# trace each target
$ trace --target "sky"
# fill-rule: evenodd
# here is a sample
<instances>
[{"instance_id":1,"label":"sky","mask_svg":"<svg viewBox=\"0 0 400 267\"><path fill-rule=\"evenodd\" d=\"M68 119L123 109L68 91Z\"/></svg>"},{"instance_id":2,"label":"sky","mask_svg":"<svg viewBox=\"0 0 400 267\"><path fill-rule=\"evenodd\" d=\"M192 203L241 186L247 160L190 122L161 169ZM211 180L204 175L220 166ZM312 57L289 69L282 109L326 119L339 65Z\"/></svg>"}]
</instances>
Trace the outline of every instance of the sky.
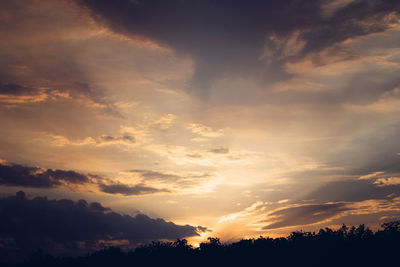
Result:
<instances>
[{"instance_id":1,"label":"sky","mask_svg":"<svg viewBox=\"0 0 400 267\"><path fill-rule=\"evenodd\" d=\"M187 238L194 245L210 236L218 236L224 243L259 236L284 236L295 230L313 231L321 228L364 223L373 228L400 218L400 2L393 0L287 0L283 1L173 0L17 0L0 2L0 186L0 248L12 251L27 250L40 246L59 254L93 250L108 245L134 246L157 239Z\"/></svg>"}]
</instances>

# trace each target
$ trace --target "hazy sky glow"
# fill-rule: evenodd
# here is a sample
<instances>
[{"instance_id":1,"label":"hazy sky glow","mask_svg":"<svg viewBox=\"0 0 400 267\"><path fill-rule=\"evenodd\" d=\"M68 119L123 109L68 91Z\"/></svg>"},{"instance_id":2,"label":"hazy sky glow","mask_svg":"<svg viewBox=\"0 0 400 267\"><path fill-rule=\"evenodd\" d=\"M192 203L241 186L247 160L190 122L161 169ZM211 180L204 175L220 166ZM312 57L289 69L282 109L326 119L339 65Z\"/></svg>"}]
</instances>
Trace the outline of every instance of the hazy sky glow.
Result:
<instances>
[{"instance_id":1,"label":"hazy sky glow","mask_svg":"<svg viewBox=\"0 0 400 267\"><path fill-rule=\"evenodd\" d=\"M155 228L169 220L181 226L169 225L177 237L187 237L194 243L216 235L226 242L248 237L285 235L294 230L314 230L320 227L364 223L372 227L400 216L400 2L388 0L302 0L298 1L126 0L43 0L25 1L16 0L1 2L0 26L0 191L3 198L23 189L29 199L48 196L41 202L56 210L65 202L46 203L52 199L85 199L131 217L125 225L135 225L139 212L147 220L162 218L166 221L154 221ZM160 235L138 238L131 231L106 242L134 243L157 238L172 238L160 231ZM85 213L95 208L86 204Z\"/></svg>"}]
</instances>

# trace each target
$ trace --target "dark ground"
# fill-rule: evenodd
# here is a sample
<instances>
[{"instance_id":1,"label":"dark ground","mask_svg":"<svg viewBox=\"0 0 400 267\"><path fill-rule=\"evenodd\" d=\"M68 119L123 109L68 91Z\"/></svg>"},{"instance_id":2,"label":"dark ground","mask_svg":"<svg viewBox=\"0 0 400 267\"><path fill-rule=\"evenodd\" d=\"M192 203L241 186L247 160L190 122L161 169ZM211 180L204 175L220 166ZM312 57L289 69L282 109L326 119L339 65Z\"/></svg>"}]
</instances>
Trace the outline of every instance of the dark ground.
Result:
<instances>
[{"instance_id":1,"label":"dark ground","mask_svg":"<svg viewBox=\"0 0 400 267\"><path fill-rule=\"evenodd\" d=\"M344 225L338 231L327 228L323 229L316 233L306 232L294 232L286 238L268 238L248 239L230 244L221 244L218 238L209 238L207 242L201 243L199 248L194 248L187 244L186 240L178 240L174 242L157 242L137 248L133 251L123 252L118 248L112 247L80 257L72 258L55 258L40 251L35 252L29 261L14 266L93 266L400 266L399 256L400 252L400 221L383 224L381 230L373 232L363 225L349 228Z\"/></svg>"}]
</instances>

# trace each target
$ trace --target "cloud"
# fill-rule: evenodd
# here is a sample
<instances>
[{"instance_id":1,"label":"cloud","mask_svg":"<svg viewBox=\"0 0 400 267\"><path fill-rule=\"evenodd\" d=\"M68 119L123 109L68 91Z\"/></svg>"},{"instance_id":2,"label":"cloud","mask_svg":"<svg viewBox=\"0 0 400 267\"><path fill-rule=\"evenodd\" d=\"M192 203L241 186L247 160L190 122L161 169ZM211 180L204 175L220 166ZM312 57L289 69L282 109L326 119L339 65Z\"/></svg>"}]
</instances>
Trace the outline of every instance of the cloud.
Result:
<instances>
[{"instance_id":1,"label":"cloud","mask_svg":"<svg viewBox=\"0 0 400 267\"><path fill-rule=\"evenodd\" d=\"M316 227L323 227L345 223L355 224L366 223L377 225L382 216L398 216L400 202L398 195L400 184L398 177L393 177L383 173L375 173L367 178L360 179L356 177L351 179L327 182L310 192L307 183L302 181L294 184L287 188L280 186L280 190L275 197L271 197L271 191L254 200L260 200L240 211L228 214L220 218L220 223L228 224L236 222L246 226L247 230L256 234L266 230L269 234L284 234L297 228L301 225L308 229L312 230ZM260 184L251 194L261 195L257 190L264 187ZM243 195L250 195L250 191L243 191ZM283 199L285 196L291 200Z\"/></svg>"},{"instance_id":2,"label":"cloud","mask_svg":"<svg viewBox=\"0 0 400 267\"><path fill-rule=\"evenodd\" d=\"M18 104L39 103L47 101L52 101L64 99L68 99L71 95L67 92L63 92L58 89L53 89L44 87L38 88L25 86L14 83L10 83L6 84L4 83L0 83L0 103L6 106L10 107L14 106Z\"/></svg>"},{"instance_id":3,"label":"cloud","mask_svg":"<svg viewBox=\"0 0 400 267\"><path fill-rule=\"evenodd\" d=\"M370 1L335 1L327 4L327 1L310 0L294 1L246 1L242 0L233 2L197 1L183 1L175 0L166 2L161 0L141 1L122 0L110 2L106 1L83 0L78 2L91 10L94 19L118 33L135 38L149 39L165 46L171 47L180 53L190 55L195 61L196 70L192 79L192 85L200 95L205 95L213 81L228 73L245 73L268 78L264 82L287 78L280 68L282 60L295 60L311 52L315 52L352 38L386 30L397 20L400 9L400 4L395 1L384 0ZM266 46L273 51L271 60L272 64L266 64L262 57ZM269 42L271 36L275 36L280 40L293 44L297 41L300 45L277 45L275 41ZM290 38L296 31L298 37Z\"/></svg>"},{"instance_id":4,"label":"cloud","mask_svg":"<svg viewBox=\"0 0 400 267\"><path fill-rule=\"evenodd\" d=\"M172 180L176 180L181 178L183 177L179 175L162 172L149 170L143 170L136 169L132 170L129 170L129 172L136 173L140 174L140 176L146 179L153 179Z\"/></svg>"},{"instance_id":5,"label":"cloud","mask_svg":"<svg viewBox=\"0 0 400 267\"><path fill-rule=\"evenodd\" d=\"M379 176L384 175L385 172L381 171L377 171L379 172L375 172L360 176L359 180L360 178L360 180L369 179L377 178Z\"/></svg>"},{"instance_id":6,"label":"cloud","mask_svg":"<svg viewBox=\"0 0 400 267\"><path fill-rule=\"evenodd\" d=\"M135 141L138 144L142 144L150 142L148 141L153 141L153 140L150 136L148 126L144 125L138 125L136 126L120 126L120 133L126 136L133 136Z\"/></svg>"},{"instance_id":7,"label":"cloud","mask_svg":"<svg viewBox=\"0 0 400 267\"><path fill-rule=\"evenodd\" d=\"M152 122L152 126L158 129L163 131L167 130L171 127L174 122L176 118L177 117L173 114L166 114L159 119L153 123Z\"/></svg>"},{"instance_id":8,"label":"cloud","mask_svg":"<svg viewBox=\"0 0 400 267\"><path fill-rule=\"evenodd\" d=\"M391 215L398 215L400 210L400 199L398 198L378 199L367 199L362 201L350 202L334 202L319 204L304 204L293 207L289 207L275 210L267 215L267 221L272 222L262 228L265 230L277 228L304 225L318 225L341 224L345 222L362 223L367 223L362 219L366 219L370 222L376 224L382 216Z\"/></svg>"},{"instance_id":9,"label":"cloud","mask_svg":"<svg viewBox=\"0 0 400 267\"><path fill-rule=\"evenodd\" d=\"M99 29L91 21L90 17L77 5L72 1L46 1L26 3L19 0L2 5L3 14L1 18L3 26L0 30L1 39L7 39L7 43L1 45L2 54L0 58L0 103L13 104L21 104L34 103L39 104L56 100L72 99L76 101L80 101L90 108L97 108L106 115L122 118L113 103L104 94L104 88L94 81L93 76L88 75L87 64L91 64L90 56L84 52L80 54L90 43L83 44L97 34ZM92 54L97 49L90 47ZM44 112L47 107L43 107Z\"/></svg>"},{"instance_id":10,"label":"cloud","mask_svg":"<svg viewBox=\"0 0 400 267\"><path fill-rule=\"evenodd\" d=\"M292 207L280 209L269 214L268 217L269 220L275 220L277 221L263 227L264 230L298 225L305 225L314 223L322 221L333 217L345 211L349 210L345 203L329 203L327 204L318 204L304 205L296 207Z\"/></svg>"},{"instance_id":11,"label":"cloud","mask_svg":"<svg viewBox=\"0 0 400 267\"><path fill-rule=\"evenodd\" d=\"M366 180L352 179L347 180L330 182L323 185L308 195L303 197L306 199L313 199L318 202L336 202L341 201L354 202L361 201L369 199L386 199L389 194L397 193L400 188L398 184L393 183L386 186L377 186L388 180L384 179L382 180L378 179L375 181L370 179Z\"/></svg>"},{"instance_id":12,"label":"cloud","mask_svg":"<svg viewBox=\"0 0 400 267\"><path fill-rule=\"evenodd\" d=\"M0 84L0 94L11 95L24 95L28 94L29 95L33 94L37 92L37 89L29 87L22 86L14 83L10 83L8 84Z\"/></svg>"},{"instance_id":13,"label":"cloud","mask_svg":"<svg viewBox=\"0 0 400 267\"><path fill-rule=\"evenodd\" d=\"M56 200L49 200L45 197L37 197L33 199L27 199L24 192L20 191L16 195L0 199L0 241L3 245L2 254L7 253L16 257L14 260L23 260L34 250L40 248L46 252L57 255L72 255L81 254L101 248L111 241L118 245L124 243L131 248L140 243L161 239L173 239L199 235L198 232L204 229L188 225L179 225L160 219L153 219L143 214L139 214L135 216L123 215L104 207L99 203L87 203L84 199L77 202L68 199Z\"/></svg>"},{"instance_id":14,"label":"cloud","mask_svg":"<svg viewBox=\"0 0 400 267\"><path fill-rule=\"evenodd\" d=\"M60 170L44 169L37 167L29 167L17 164L6 164L0 163L0 185L13 186L31 187L40 188L51 188L55 187L60 186L65 183L68 184L81 184L88 183L90 180L88 176L69 170Z\"/></svg>"},{"instance_id":15,"label":"cloud","mask_svg":"<svg viewBox=\"0 0 400 267\"><path fill-rule=\"evenodd\" d=\"M127 185L123 184L108 184L110 185L103 184L99 184L99 187L101 191L106 193L113 194L121 194L127 196L137 195L141 195L160 192L169 192L169 190L163 189L159 189L147 186L143 184L139 184L132 186Z\"/></svg>"},{"instance_id":16,"label":"cloud","mask_svg":"<svg viewBox=\"0 0 400 267\"><path fill-rule=\"evenodd\" d=\"M267 206L271 204L272 203L266 202L258 201L241 211L222 216L219 220L220 223L235 220L252 217L255 217L261 213L265 212Z\"/></svg>"},{"instance_id":17,"label":"cloud","mask_svg":"<svg viewBox=\"0 0 400 267\"><path fill-rule=\"evenodd\" d=\"M99 142L109 142L122 141L134 143L135 141L134 137L129 135L119 136L121 137L116 137L108 135L103 135L98 138L99 140Z\"/></svg>"},{"instance_id":18,"label":"cloud","mask_svg":"<svg viewBox=\"0 0 400 267\"><path fill-rule=\"evenodd\" d=\"M356 0L333 0L331 1L324 1L326 2L321 5L323 13L326 17L330 17L334 15L334 13L345 7Z\"/></svg>"},{"instance_id":19,"label":"cloud","mask_svg":"<svg viewBox=\"0 0 400 267\"><path fill-rule=\"evenodd\" d=\"M12 163L0 162L0 185L7 186L27 187L36 188L52 188L65 186L68 188L75 186L83 185L85 188L75 188L81 190L86 190L91 186L97 186L97 189L104 193L111 194L119 194L127 196L150 194L161 192L170 192L170 190L149 186L144 183L140 183L132 185L122 183L115 179L103 177L91 174L83 174L70 170L60 170L46 169L38 167L30 167ZM152 174L147 173L148 179Z\"/></svg>"},{"instance_id":20,"label":"cloud","mask_svg":"<svg viewBox=\"0 0 400 267\"><path fill-rule=\"evenodd\" d=\"M330 155L330 160L334 165L344 166L349 169L349 174L360 176L376 172L384 172L389 175L395 175L400 172L400 157L397 155L400 145L397 141L400 137L400 122L397 117L393 120L385 121L360 133L344 146Z\"/></svg>"},{"instance_id":21,"label":"cloud","mask_svg":"<svg viewBox=\"0 0 400 267\"><path fill-rule=\"evenodd\" d=\"M375 180L374 183L374 184L379 186L379 187L383 186L387 186L400 185L400 177L390 177L388 178L380 178Z\"/></svg>"},{"instance_id":22,"label":"cloud","mask_svg":"<svg viewBox=\"0 0 400 267\"><path fill-rule=\"evenodd\" d=\"M192 123L187 125L187 129L191 130L194 133L199 135L203 137L212 138L214 138L222 136L222 131L221 129L217 130L215 130L211 127L202 124L196 123Z\"/></svg>"},{"instance_id":23,"label":"cloud","mask_svg":"<svg viewBox=\"0 0 400 267\"><path fill-rule=\"evenodd\" d=\"M17 107L18 104L30 104L34 103L39 104L45 102L53 102L55 101L62 102L66 100L74 100L78 102L82 102L85 106L92 108L97 108L103 112L110 115L121 118L122 116L116 109L117 107L113 104L106 101L101 94L101 93L92 89L86 83L84 87L80 83L74 82L71 84L67 84L60 88L47 84L41 87L28 87L13 83L4 84L0 83L0 104L10 107ZM30 83L34 82L31 79ZM58 81L52 81L56 83Z\"/></svg>"},{"instance_id":24,"label":"cloud","mask_svg":"<svg viewBox=\"0 0 400 267\"><path fill-rule=\"evenodd\" d=\"M197 226L197 231L200 232L207 232L212 231L210 230L206 227L201 226Z\"/></svg>"},{"instance_id":25,"label":"cloud","mask_svg":"<svg viewBox=\"0 0 400 267\"><path fill-rule=\"evenodd\" d=\"M263 153L247 150L237 150L229 151L229 153L220 153L225 151L224 150L218 151L219 153L211 152L208 150L203 150L189 149L189 147L183 146L167 145L156 144L152 145L148 145L145 149L163 157L167 158L171 161L178 165L182 165L189 164L202 166L215 167L224 165L243 164L243 165L254 164L263 156Z\"/></svg>"},{"instance_id":26,"label":"cloud","mask_svg":"<svg viewBox=\"0 0 400 267\"><path fill-rule=\"evenodd\" d=\"M156 171L150 170L142 170L137 169L133 170L129 170L130 173L138 174L140 178L142 178L144 182L148 181L152 181L159 184L181 190L185 188L189 188L193 187L209 182L214 175L209 173L201 172L189 172L177 174L176 173Z\"/></svg>"},{"instance_id":27,"label":"cloud","mask_svg":"<svg viewBox=\"0 0 400 267\"><path fill-rule=\"evenodd\" d=\"M216 148L210 149L208 152L216 154L228 154L229 152L229 148L222 147L218 147Z\"/></svg>"},{"instance_id":28,"label":"cloud","mask_svg":"<svg viewBox=\"0 0 400 267\"><path fill-rule=\"evenodd\" d=\"M87 137L82 139L71 140L61 135L50 134L51 141L54 145L62 147L67 145L78 146L90 145L95 146L119 145L131 146L137 144L136 138L132 135L126 134L119 136L105 135L101 135L95 138L91 137Z\"/></svg>"},{"instance_id":29,"label":"cloud","mask_svg":"<svg viewBox=\"0 0 400 267\"><path fill-rule=\"evenodd\" d=\"M370 103L366 105L354 104L349 104L345 106L350 110L361 113L362 112L391 113L395 113L400 111L400 88L398 87L391 90L390 89L381 94L375 101Z\"/></svg>"}]
</instances>

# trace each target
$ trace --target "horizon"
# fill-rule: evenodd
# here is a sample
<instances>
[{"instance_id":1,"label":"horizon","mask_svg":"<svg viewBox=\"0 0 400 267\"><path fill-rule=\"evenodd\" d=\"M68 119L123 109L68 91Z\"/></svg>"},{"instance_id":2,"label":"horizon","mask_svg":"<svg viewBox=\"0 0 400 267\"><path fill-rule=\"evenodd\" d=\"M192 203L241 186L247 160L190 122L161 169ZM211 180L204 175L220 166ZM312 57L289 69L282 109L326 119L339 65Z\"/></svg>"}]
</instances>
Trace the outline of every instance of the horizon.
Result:
<instances>
[{"instance_id":1,"label":"horizon","mask_svg":"<svg viewBox=\"0 0 400 267\"><path fill-rule=\"evenodd\" d=\"M400 0L288 0L282 1L164 0L14 0L0 3L0 215L10 214L0 231L0 250L20 251L40 246L64 252L93 250L102 245L134 246L153 240L174 240L185 237L194 246L215 235L224 243L262 236L283 237L296 230L312 231L327 227L337 229L343 225L366 225L375 231L385 222L400 221ZM27 202L16 201L20 191ZM73 213L82 223L68 219Z\"/></svg>"}]
</instances>

